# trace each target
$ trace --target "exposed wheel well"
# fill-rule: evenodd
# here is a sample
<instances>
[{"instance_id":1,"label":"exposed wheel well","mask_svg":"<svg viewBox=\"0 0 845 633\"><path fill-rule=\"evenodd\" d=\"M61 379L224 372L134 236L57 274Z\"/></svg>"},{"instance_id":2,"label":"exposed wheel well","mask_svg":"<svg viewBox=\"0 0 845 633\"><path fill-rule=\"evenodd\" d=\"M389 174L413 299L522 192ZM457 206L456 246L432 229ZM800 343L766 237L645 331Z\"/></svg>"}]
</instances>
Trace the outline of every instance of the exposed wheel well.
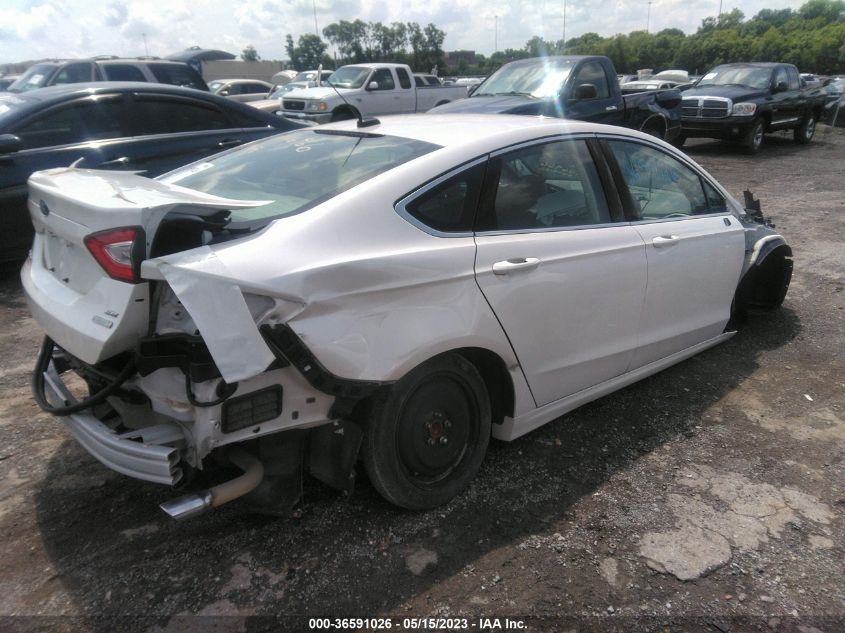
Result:
<instances>
[{"instance_id":1,"label":"exposed wheel well","mask_svg":"<svg viewBox=\"0 0 845 633\"><path fill-rule=\"evenodd\" d=\"M437 103L436 103L434 107L437 107L451 102L448 100L442 100Z\"/></svg>"},{"instance_id":2,"label":"exposed wheel well","mask_svg":"<svg viewBox=\"0 0 845 633\"><path fill-rule=\"evenodd\" d=\"M489 350L481 348L460 348L452 351L461 355L474 365L481 375L491 399L492 424L501 424L505 416L513 416L515 400L513 383L504 361L495 353Z\"/></svg>"},{"instance_id":3,"label":"exposed wheel well","mask_svg":"<svg viewBox=\"0 0 845 633\"><path fill-rule=\"evenodd\" d=\"M733 314L729 327L737 327L741 325L749 308L766 309L775 309L783 303L791 278L793 266L791 247L781 243L766 254L765 258L749 270L740 282L734 301Z\"/></svg>"}]
</instances>

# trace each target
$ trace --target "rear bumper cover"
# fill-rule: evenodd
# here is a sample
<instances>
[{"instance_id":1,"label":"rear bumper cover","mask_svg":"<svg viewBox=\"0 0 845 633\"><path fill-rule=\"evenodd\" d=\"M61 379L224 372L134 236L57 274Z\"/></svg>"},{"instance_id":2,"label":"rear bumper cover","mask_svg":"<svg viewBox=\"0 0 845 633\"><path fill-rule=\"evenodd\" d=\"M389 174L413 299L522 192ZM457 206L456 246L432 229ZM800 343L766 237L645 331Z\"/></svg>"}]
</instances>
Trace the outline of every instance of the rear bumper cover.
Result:
<instances>
[{"instance_id":1,"label":"rear bumper cover","mask_svg":"<svg viewBox=\"0 0 845 633\"><path fill-rule=\"evenodd\" d=\"M75 439L95 458L111 469L134 478L172 486L182 478L182 471L179 464L181 458L179 446L184 445L185 437L178 424L163 424L117 434L88 411L82 411L62 418ZM60 404L72 403L74 398L63 384L52 363L44 375L46 396L53 402Z\"/></svg>"}]
</instances>

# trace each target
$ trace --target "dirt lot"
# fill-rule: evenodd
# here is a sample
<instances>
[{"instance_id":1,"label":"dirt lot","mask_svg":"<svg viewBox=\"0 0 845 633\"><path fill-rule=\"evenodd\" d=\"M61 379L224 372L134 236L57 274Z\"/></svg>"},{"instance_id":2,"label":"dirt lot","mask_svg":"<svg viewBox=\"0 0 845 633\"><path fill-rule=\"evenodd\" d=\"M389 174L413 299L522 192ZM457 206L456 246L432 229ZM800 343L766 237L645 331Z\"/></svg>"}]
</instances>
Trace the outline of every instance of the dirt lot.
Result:
<instances>
[{"instance_id":1,"label":"dirt lot","mask_svg":"<svg viewBox=\"0 0 845 633\"><path fill-rule=\"evenodd\" d=\"M299 520L251 516L235 504L194 522L173 523L156 507L174 492L113 474L78 447L58 422L38 410L29 396L29 376L40 332L29 317L15 272L5 272L0 284L0 630L203 631L308 630L308 617L394 616L394 630L403 630L402 617L466 617L468 630L497 630L480 618L513 618L532 631L790 631L835 633L845 628L845 191L845 132L822 127L810 147L771 137L758 157L748 158L717 142L692 142L687 151L738 196L752 188L795 250L795 276L783 310L757 316L732 340L660 374L585 407L511 444L494 442L482 471L469 492L444 508L426 513L399 512L381 500L364 479L348 501L315 483L308 484L305 511Z\"/></svg>"}]
</instances>

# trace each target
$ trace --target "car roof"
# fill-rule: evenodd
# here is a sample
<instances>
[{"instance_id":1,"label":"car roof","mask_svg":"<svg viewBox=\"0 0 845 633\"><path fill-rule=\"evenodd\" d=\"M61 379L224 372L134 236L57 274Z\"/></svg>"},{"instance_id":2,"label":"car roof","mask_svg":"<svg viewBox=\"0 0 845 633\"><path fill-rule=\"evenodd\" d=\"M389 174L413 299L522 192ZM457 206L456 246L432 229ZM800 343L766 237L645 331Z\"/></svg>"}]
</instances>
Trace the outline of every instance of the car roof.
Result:
<instances>
[{"instance_id":1,"label":"car roof","mask_svg":"<svg viewBox=\"0 0 845 633\"><path fill-rule=\"evenodd\" d=\"M379 124L358 129L356 119L322 125L315 130L340 130L353 131L364 134L381 134L402 137L454 148L466 147L475 152L492 152L502 147L543 137L564 134L586 134L603 133L650 139L655 137L624 128L587 122L547 117L497 114L474 114L446 113L436 114L395 115L379 117Z\"/></svg>"},{"instance_id":2,"label":"car roof","mask_svg":"<svg viewBox=\"0 0 845 633\"><path fill-rule=\"evenodd\" d=\"M256 82L266 84L270 82L260 79L252 78L233 78L229 79L225 78L219 79L212 79L207 83L218 82L232 83L245 82Z\"/></svg>"},{"instance_id":3,"label":"car roof","mask_svg":"<svg viewBox=\"0 0 845 633\"><path fill-rule=\"evenodd\" d=\"M277 123L279 118L233 100L214 95L206 91L167 84L148 82L118 82L98 81L56 85L21 93L1 93L0 104L5 100L13 101L17 107L18 114L15 119L45 106L70 100L74 98L109 93L148 93L176 95L213 102L225 108L238 110L265 119L269 125Z\"/></svg>"}]
</instances>

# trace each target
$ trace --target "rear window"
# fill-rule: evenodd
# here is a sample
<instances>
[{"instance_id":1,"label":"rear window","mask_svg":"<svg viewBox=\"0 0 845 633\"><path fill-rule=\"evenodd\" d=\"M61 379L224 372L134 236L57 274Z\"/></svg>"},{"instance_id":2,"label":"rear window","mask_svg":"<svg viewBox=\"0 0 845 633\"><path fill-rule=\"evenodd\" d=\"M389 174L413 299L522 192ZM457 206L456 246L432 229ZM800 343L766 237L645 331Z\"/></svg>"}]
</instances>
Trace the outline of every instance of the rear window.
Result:
<instances>
[{"instance_id":1,"label":"rear window","mask_svg":"<svg viewBox=\"0 0 845 633\"><path fill-rule=\"evenodd\" d=\"M198 163L176 171L162 178L166 182L228 198L269 201L266 205L252 209L239 209L232 212L231 222L248 222L292 215L311 208L378 175L439 148L435 144L399 137L326 130L301 130L273 137L212 159L204 163Z\"/></svg>"}]
</instances>

